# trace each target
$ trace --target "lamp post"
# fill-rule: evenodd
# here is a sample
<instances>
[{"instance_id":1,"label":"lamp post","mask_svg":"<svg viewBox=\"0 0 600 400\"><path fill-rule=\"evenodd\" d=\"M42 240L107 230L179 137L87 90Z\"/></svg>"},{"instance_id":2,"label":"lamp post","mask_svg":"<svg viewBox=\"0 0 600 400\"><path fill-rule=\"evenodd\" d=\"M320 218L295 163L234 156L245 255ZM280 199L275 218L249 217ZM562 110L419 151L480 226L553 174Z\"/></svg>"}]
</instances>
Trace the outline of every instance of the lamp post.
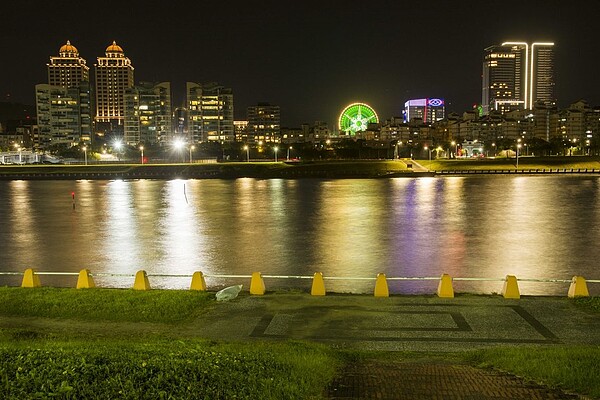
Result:
<instances>
[{"instance_id":1,"label":"lamp post","mask_svg":"<svg viewBox=\"0 0 600 400\"><path fill-rule=\"evenodd\" d=\"M291 160L290 159L290 151L292 148L292 146L289 146L287 150L287 161Z\"/></svg>"},{"instance_id":2,"label":"lamp post","mask_svg":"<svg viewBox=\"0 0 600 400\"><path fill-rule=\"evenodd\" d=\"M22 162L22 149L20 145L16 143L14 144L15 150L19 152L19 164L23 163Z\"/></svg>"},{"instance_id":3,"label":"lamp post","mask_svg":"<svg viewBox=\"0 0 600 400\"><path fill-rule=\"evenodd\" d=\"M518 170L519 156L519 149L521 148L521 144L519 143L517 144L516 155L516 167Z\"/></svg>"},{"instance_id":4,"label":"lamp post","mask_svg":"<svg viewBox=\"0 0 600 400\"><path fill-rule=\"evenodd\" d=\"M195 145L191 145L189 149L189 154L190 164L192 164L192 153L194 149L195 151Z\"/></svg>"},{"instance_id":5,"label":"lamp post","mask_svg":"<svg viewBox=\"0 0 600 400\"><path fill-rule=\"evenodd\" d=\"M122 147L122 142L120 140L116 140L113 145L114 147L117 152L117 156L119 163L120 161L120 151Z\"/></svg>"},{"instance_id":6,"label":"lamp post","mask_svg":"<svg viewBox=\"0 0 600 400\"><path fill-rule=\"evenodd\" d=\"M247 160L245 161L249 162L249 147L248 145L244 145L243 149L246 150Z\"/></svg>"},{"instance_id":7,"label":"lamp post","mask_svg":"<svg viewBox=\"0 0 600 400\"><path fill-rule=\"evenodd\" d=\"M87 158L87 147L85 146L84 145L82 149L84 153L84 162L86 166L88 165Z\"/></svg>"},{"instance_id":8,"label":"lamp post","mask_svg":"<svg viewBox=\"0 0 600 400\"><path fill-rule=\"evenodd\" d=\"M144 164L144 146L140 146L139 149L141 153L141 164Z\"/></svg>"},{"instance_id":9,"label":"lamp post","mask_svg":"<svg viewBox=\"0 0 600 400\"><path fill-rule=\"evenodd\" d=\"M276 163L277 161L277 154L278 148L276 145L274 148L274 157Z\"/></svg>"},{"instance_id":10,"label":"lamp post","mask_svg":"<svg viewBox=\"0 0 600 400\"><path fill-rule=\"evenodd\" d=\"M452 141L451 144L451 145L455 147L454 158L457 158L457 143L456 141Z\"/></svg>"},{"instance_id":11,"label":"lamp post","mask_svg":"<svg viewBox=\"0 0 600 400\"><path fill-rule=\"evenodd\" d=\"M429 146L424 146L424 150L428 151L428 157L430 163L431 160L431 148L430 150Z\"/></svg>"}]
</instances>

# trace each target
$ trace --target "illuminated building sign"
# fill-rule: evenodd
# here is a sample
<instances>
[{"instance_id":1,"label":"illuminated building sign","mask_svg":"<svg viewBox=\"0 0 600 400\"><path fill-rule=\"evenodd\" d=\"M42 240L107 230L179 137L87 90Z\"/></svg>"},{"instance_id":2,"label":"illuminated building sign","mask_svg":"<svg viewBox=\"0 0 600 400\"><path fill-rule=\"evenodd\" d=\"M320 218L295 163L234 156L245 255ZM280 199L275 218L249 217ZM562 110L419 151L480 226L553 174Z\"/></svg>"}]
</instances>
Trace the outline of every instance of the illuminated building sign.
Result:
<instances>
[{"instance_id":1,"label":"illuminated building sign","mask_svg":"<svg viewBox=\"0 0 600 400\"><path fill-rule=\"evenodd\" d=\"M408 100L405 104L404 114L405 122L409 122L414 119L421 119L424 123L431 124L445 117L445 103L443 99L437 98L423 98L421 99L416 99Z\"/></svg>"}]
</instances>

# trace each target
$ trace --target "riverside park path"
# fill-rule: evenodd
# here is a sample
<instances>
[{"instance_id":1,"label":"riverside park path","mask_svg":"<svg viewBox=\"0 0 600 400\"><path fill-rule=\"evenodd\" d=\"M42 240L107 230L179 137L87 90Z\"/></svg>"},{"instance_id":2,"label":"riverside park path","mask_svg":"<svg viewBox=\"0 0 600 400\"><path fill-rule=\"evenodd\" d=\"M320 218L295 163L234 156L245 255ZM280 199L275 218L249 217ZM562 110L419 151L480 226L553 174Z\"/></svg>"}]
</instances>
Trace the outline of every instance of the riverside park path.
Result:
<instances>
[{"instance_id":1,"label":"riverside park path","mask_svg":"<svg viewBox=\"0 0 600 400\"><path fill-rule=\"evenodd\" d=\"M505 299L501 296L462 295L449 299L432 296L393 296L385 298L362 295L329 294L315 297L303 292L268 292L262 296L252 296L243 291L236 299L210 305L203 316L191 322L175 326L145 323L79 322L39 318L0 317L0 328L6 327L67 333L71 330L91 337L107 330L116 335L157 335L176 338L198 337L217 340L256 341L298 340L320 342L337 349L368 350L390 352L404 351L413 352L410 359L406 359L406 353L399 353L398 360L391 356L384 363L364 362L347 365L324 395L334 399L370 398L391 399L571 399L580 397L527 382L513 376L495 371L478 369L459 362L438 361L430 359L432 354L464 351L483 347L508 346L600 345L600 316L577 306L567 297L522 297L517 300Z\"/></svg>"}]
</instances>

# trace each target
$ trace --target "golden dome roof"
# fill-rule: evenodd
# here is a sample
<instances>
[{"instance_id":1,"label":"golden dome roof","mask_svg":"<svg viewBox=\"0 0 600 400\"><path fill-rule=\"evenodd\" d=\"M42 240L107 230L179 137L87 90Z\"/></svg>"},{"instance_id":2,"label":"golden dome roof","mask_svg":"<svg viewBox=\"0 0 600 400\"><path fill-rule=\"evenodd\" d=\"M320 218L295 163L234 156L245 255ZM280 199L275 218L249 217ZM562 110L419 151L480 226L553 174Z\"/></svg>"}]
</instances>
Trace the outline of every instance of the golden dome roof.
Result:
<instances>
[{"instance_id":1,"label":"golden dome roof","mask_svg":"<svg viewBox=\"0 0 600 400\"><path fill-rule=\"evenodd\" d=\"M116 41L112 41L114 42L109 46L106 49L106 53L123 53L123 49L118 45L117 46Z\"/></svg>"},{"instance_id":2,"label":"golden dome roof","mask_svg":"<svg viewBox=\"0 0 600 400\"><path fill-rule=\"evenodd\" d=\"M67 43L64 45L59 49L59 54L67 53L71 54L78 55L78 50L75 46L71 45L70 41L67 40Z\"/></svg>"}]
</instances>

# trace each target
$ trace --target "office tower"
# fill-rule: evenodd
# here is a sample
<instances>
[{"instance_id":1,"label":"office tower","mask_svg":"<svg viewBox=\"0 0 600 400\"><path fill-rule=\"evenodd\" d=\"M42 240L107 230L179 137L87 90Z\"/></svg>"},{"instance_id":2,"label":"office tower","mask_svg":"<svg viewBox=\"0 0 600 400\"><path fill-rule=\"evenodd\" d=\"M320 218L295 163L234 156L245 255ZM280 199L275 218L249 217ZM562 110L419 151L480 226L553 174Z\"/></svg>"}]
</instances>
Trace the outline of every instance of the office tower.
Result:
<instances>
[{"instance_id":1,"label":"office tower","mask_svg":"<svg viewBox=\"0 0 600 400\"><path fill-rule=\"evenodd\" d=\"M533 109L536 103L555 104L554 86L553 43L535 42L531 44L519 41L512 41L489 47L485 49L483 64L482 87L482 112L487 115L494 109L503 113L519 109Z\"/></svg>"},{"instance_id":2,"label":"office tower","mask_svg":"<svg viewBox=\"0 0 600 400\"><path fill-rule=\"evenodd\" d=\"M82 142L90 142L92 130L91 96L89 82L82 81L77 87L66 87L44 84L36 84L36 104L38 125L39 129L36 147L46 149L53 145L63 145L68 147L76 145Z\"/></svg>"},{"instance_id":3,"label":"office tower","mask_svg":"<svg viewBox=\"0 0 600 400\"><path fill-rule=\"evenodd\" d=\"M445 117L445 104L443 99L435 98L426 98L422 99L417 99L409 100L405 103L405 107L403 113L405 122L410 122L415 119L420 119L426 124L431 124Z\"/></svg>"},{"instance_id":4,"label":"office tower","mask_svg":"<svg viewBox=\"0 0 600 400\"><path fill-rule=\"evenodd\" d=\"M530 79L531 83L529 99L530 99L529 109L532 109L535 103L541 103L550 106L556 104L555 89L554 64L554 58L553 43L542 43L538 42L531 45L532 64L530 70Z\"/></svg>"},{"instance_id":5,"label":"office tower","mask_svg":"<svg viewBox=\"0 0 600 400\"><path fill-rule=\"evenodd\" d=\"M106 48L105 57L98 57L95 66L96 106L96 111L95 120L97 124L97 130L110 134L122 136L125 109L124 96L126 89L131 89L134 85L134 69L129 58L125 57L123 49L114 42Z\"/></svg>"},{"instance_id":6,"label":"office tower","mask_svg":"<svg viewBox=\"0 0 600 400\"><path fill-rule=\"evenodd\" d=\"M154 83L146 82L140 82L140 84L125 90L124 98L125 106L124 131L124 142L130 145L164 143L171 139L173 131L172 124L171 101L171 87L169 82Z\"/></svg>"},{"instance_id":7,"label":"office tower","mask_svg":"<svg viewBox=\"0 0 600 400\"><path fill-rule=\"evenodd\" d=\"M65 45L61 46L59 50L59 56L51 56L49 65L47 63L48 71L48 84L54 86L58 86L66 88L79 86L81 82L89 82L89 68L86 64L86 60L80 57L77 48L67 41Z\"/></svg>"},{"instance_id":8,"label":"office tower","mask_svg":"<svg viewBox=\"0 0 600 400\"><path fill-rule=\"evenodd\" d=\"M257 103L259 104L247 107L247 119L248 123L247 128L247 136L248 141L253 142L263 141L264 142L274 142L276 143L280 141L280 107L266 103Z\"/></svg>"},{"instance_id":9,"label":"office tower","mask_svg":"<svg viewBox=\"0 0 600 400\"><path fill-rule=\"evenodd\" d=\"M186 82L186 88L188 115L188 140L193 143L208 141L233 142L235 137L233 118L233 93L232 89L224 87L213 82L211 83L201 84L190 82Z\"/></svg>"}]
</instances>

